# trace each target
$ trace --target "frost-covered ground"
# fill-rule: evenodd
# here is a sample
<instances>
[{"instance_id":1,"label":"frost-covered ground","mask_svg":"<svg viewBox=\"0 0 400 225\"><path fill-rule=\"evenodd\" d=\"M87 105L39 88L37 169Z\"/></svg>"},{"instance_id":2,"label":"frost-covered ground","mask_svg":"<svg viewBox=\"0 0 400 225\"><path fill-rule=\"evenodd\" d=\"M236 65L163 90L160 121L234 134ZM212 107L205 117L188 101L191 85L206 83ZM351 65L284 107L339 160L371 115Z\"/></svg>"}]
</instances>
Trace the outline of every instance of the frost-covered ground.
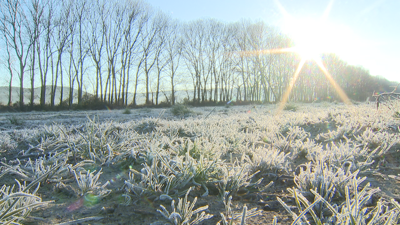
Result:
<instances>
[{"instance_id":1,"label":"frost-covered ground","mask_svg":"<svg viewBox=\"0 0 400 225\"><path fill-rule=\"evenodd\" d=\"M191 108L186 115L174 115L172 109L133 109L129 112L124 110L5 113L0 114L0 143L1 171L0 180L3 185L0 204L0 222L17 221L27 224L88 224L182 224L186 221L201 224L223 224L232 220L239 225L244 217L248 224L271 224L276 217L278 224L289 224L296 220L302 222L308 221L331 223L345 223L351 216L360 222L365 221L381 224L385 221L398 222L400 207L396 204L400 199L400 189L397 185L400 161L400 136L399 103L391 103L391 107L383 106L378 110L374 104L363 104L348 106L340 104L320 103L316 104L294 104L294 111L285 110L276 116L276 105L270 105Z\"/></svg>"}]
</instances>

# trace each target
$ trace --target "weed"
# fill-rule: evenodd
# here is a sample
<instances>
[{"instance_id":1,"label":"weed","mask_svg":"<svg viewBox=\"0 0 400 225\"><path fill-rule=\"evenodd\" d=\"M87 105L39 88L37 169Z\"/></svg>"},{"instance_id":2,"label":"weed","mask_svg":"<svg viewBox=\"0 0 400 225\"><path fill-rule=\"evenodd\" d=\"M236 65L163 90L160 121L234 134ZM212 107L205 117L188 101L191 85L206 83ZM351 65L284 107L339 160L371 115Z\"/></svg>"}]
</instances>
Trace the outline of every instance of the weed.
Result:
<instances>
[{"instance_id":1,"label":"weed","mask_svg":"<svg viewBox=\"0 0 400 225\"><path fill-rule=\"evenodd\" d=\"M285 105L284 110L288 111L292 111L293 112L297 111L297 107L298 108L295 104L289 103Z\"/></svg>"},{"instance_id":2,"label":"weed","mask_svg":"<svg viewBox=\"0 0 400 225\"><path fill-rule=\"evenodd\" d=\"M233 213L232 208L232 197L227 191L225 194L224 192L223 202L225 210L225 213L220 213L221 217L221 220L216 224L219 225L229 225L233 225L235 220L239 220L241 221L240 225L245 225L248 218L262 214L262 210L258 210L257 208L253 208L249 210L248 210L246 205L243 206L242 211L241 213Z\"/></svg>"},{"instance_id":3,"label":"weed","mask_svg":"<svg viewBox=\"0 0 400 225\"><path fill-rule=\"evenodd\" d=\"M393 117L397 119L400 119L400 112L398 111L394 112L394 113Z\"/></svg>"},{"instance_id":4,"label":"weed","mask_svg":"<svg viewBox=\"0 0 400 225\"><path fill-rule=\"evenodd\" d=\"M125 108L125 110L121 113L126 114L131 114L131 110L129 108Z\"/></svg>"},{"instance_id":5,"label":"weed","mask_svg":"<svg viewBox=\"0 0 400 225\"><path fill-rule=\"evenodd\" d=\"M39 188L39 184L37 187L31 194L26 189L26 183L22 184L17 181L18 187L16 192L15 190L15 186L9 186L3 185L0 189L0 224L18 224L18 222L24 220L30 214L33 209L47 205L50 202L42 202L42 199L38 196L36 194Z\"/></svg>"},{"instance_id":6,"label":"weed","mask_svg":"<svg viewBox=\"0 0 400 225\"><path fill-rule=\"evenodd\" d=\"M158 120L153 119L149 119L136 126L135 129L139 134L144 134L151 133L155 131L159 125Z\"/></svg>"},{"instance_id":7,"label":"weed","mask_svg":"<svg viewBox=\"0 0 400 225\"><path fill-rule=\"evenodd\" d=\"M25 122L19 118L15 116L11 116L13 117L9 117L8 119L11 124L21 126L19 125L23 125Z\"/></svg>"},{"instance_id":8,"label":"weed","mask_svg":"<svg viewBox=\"0 0 400 225\"><path fill-rule=\"evenodd\" d=\"M391 202L395 207L391 209L382 206L387 204L386 203L382 203L380 199L375 207L370 207L372 198L375 193L379 192L379 188L374 189L370 189L369 183L359 191L358 181L354 177L350 182L352 186L346 186L345 191L345 200L336 204L335 204L321 196L316 190L310 190L314 196L314 200L312 203L299 191L295 189L288 189L295 201L296 207L300 214L296 214L291 208L278 197L277 199L293 218L293 224L302 224L309 223L309 219L313 219L316 224L368 224L384 224L397 224L399 219L400 209L400 205L392 199ZM322 210L316 210L317 207L323 205Z\"/></svg>"},{"instance_id":9,"label":"weed","mask_svg":"<svg viewBox=\"0 0 400 225\"><path fill-rule=\"evenodd\" d=\"M220 167L220 173L219 175L222 179L218 181L218 185L219 193L222 198L227 191L233 195L238 194L239 190L242 192L248 192L250 188L259 186L258 185L262 182L262 178L253 183L251 181L254 176L261 171L256 171L250 175L249 167L251 166L245 162L245 156L243 155L240 161L236 160L232 165L224 165Z\"/></svg>"},{"instance_id":10,"label":"weed","mask_svg":"<svg viewBox=\"0 0 400 225\"><path fill-rule=\"evenodd\" d=\"M203 212L208 209L208 205L203 206L193 210L197 200L197 197L195 197L192 203L188 200L189 191L190 193L191 189L190 187L184 198L179 198L178 204L175 208L175 202L176 201L172 200L171 207L171 213L162 205L160 205L161 210L157 209L158 212L162 214L165 218L175 225L180 225L189 224L193 225L198 224L205 220L209 219L214 216Z\"/></svg>"},{"instance_id":11,"label":"weed","mask_svg":"<svg viewBox=\"0 0 400 225\"><path fill-rule=\"evenodd\" d=\"M42 199L36 195L37 192L40 186L40 182L47 177L56 170L58 170L62 165L58 165L53 167L36 179L29 183L27 186L26 183L20 183L17 179L16 181L18 185L18 191L14 192L14 186L10 187L4 184L0 190L0 224L14 224L25 219L30 213L35 208L47 205L47 204L51 202L42 202ZM0 176L1 178L3 176L10 171L7 169L1 173ZM37 187L29 194L29 189L35 186Z\"/></svg>"},{"instance_id":12,"label":"weed","mask_svg":"<svg viewBox=\"0 0 400 225\"><path fill-rule=\"evenodd\" d=\"M155 155L151 162L146 162L143 164L143 168L139 171L132 169L129 173L129 179L125 181L125 189L128 194L132 193L136 196L140 196L144 195L150 197L155 197L164 194L169 195L172 190L178 191L178 189L183 187L190 182L194 175L192 172L193 166L192 164L183 163L181 158L176 158L176 160L170 160L166 159L159 155ZM139 183L135 178L135 174L140 176Z\"/></svg>"},{"instance_id":13,"label":"weed","mask_svg":"<svg viewBox=\"0 0 400 225\"><path fill-rule=\"evenodd\" d=\"M6 163L2 163L5 167L9 169L9 172L21 176L24 180L31 181L36 180L44 174L48 174L44 179L48 182L61 182L62 176L68 174L69 169L66 165L66 159L61 156L60 158L54 157L45 158L41 157L33 162L30 158L25 165L21 165L20 161L17 158L18 165L14 166L7 165ZM55 167L59 168L56 170L52 169Z\"/></svg>"},{"instance_id":14,"label":"weed","mask_svg":"<svg viewBox=\"0 0 400 225\"><path fill-rule=\"evenodd\" d=\"M263 175L267 174L272 173L277 175L280 172L287 172L288 168L290 168L288 164L289 160L288 159L288 155L290 154L286 154L277 149L273 149L271 150L263 148L258 148L253 151L253 155L252 159L249 160L251 164L250 169L252 172L259 171Z\"/></svg>"},{"instance_id":15,"label":"weed","mask_svg":"<svg viewBox=\"0 0 400 225\"><path fill-rule=\"evenodd\" d=\"M294 181L298 190L306 196L313 196L310 190L314 190L322 196L325 200L331 201L334 199L340 199L345 197L345 187L353 185L352 181L353 177L357 182L357 186L363 182L367 178L356 178L359 171L352 173L349 170L345 171L340 168L336 168L333 166L328 166L325 162L320 161L315 165L309 163L305 164L300 170L300 173L294 177Z\"/></svg>"},{"instance_id":16,"label":"weed","mask_svg":"<svg viewBox=\"0 0 400 225\"><path fill-rule=\"evenodd\" d=\"M76 181L80 190L80 195L82 196L88 194L92 194L97 197L103 197L107 195L111 192L110 190L106 189L107 184L108 186L108 182L107 182L103 185L101 185L98 181L99 178L102 173L101 170L96 173L98 174L93 174L97 171L90 172L90 170L89 170L85 172L87 173L83 173L81 172L77 173L73 171Z\"/></svg>"},{"instance_id":17,"label":"weed","mask_svg":"<svg viewBox=\"0 0 400 225\"><path fill-rule=\"evenodd\" d=\"M193 111L185 105L181 104L177 104L171 107L171 113L175 116L187 116L193 113Z\"/></svg>"}]
</instances>

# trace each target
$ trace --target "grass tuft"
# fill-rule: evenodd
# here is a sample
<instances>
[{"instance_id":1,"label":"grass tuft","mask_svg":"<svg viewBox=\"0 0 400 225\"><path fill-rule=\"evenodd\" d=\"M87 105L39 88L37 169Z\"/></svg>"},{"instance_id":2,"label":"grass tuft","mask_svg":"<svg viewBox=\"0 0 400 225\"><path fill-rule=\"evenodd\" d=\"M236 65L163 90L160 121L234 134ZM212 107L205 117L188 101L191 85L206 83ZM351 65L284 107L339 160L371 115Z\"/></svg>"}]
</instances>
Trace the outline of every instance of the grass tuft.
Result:
<instances>
[{"instance_id":1,"label":"grass tuft","mask_svg":"<svg viewBox=\"0 0 400 225\"><path fill-rule=\"evenodd\" d=\"M171 113L175 116L187 116L191 114L193 114L193 112L190 108L189 109L187 105L179 104L177 104L171 107Z\"/></svg>"},{"instance_id":2,"label":"grass tuft","mask_svg":"<svg viewBox=\"0 0 400 225\"><path fill-rule=\"evenodd\" d=\"M126 114L131 114L131 110L129 108L125 108L125 110L121 113Z\"/></svg>"},{"instance_id":3,"label":"grass tuft","mask_svg":"<svg viewBox=\"0 0 400 225\"><path fill-rule=\"evenodd\" d=\"M285 105L284 110L289 111L296 112L298 107L294 104L293 103L289 103Z\"/></svg>"},{"instance_id":4,"label":"grass tuft","mask_svg":"<svg viewBox=\"0 0 400 225\"><path fill-rule=\"evenodd\" d=\"M13 117L9 117L8 119L10 123L14 125L18 125L19 126L24 124L24 121L15 116L11 116Z\"/></svg>"}]
</instances>

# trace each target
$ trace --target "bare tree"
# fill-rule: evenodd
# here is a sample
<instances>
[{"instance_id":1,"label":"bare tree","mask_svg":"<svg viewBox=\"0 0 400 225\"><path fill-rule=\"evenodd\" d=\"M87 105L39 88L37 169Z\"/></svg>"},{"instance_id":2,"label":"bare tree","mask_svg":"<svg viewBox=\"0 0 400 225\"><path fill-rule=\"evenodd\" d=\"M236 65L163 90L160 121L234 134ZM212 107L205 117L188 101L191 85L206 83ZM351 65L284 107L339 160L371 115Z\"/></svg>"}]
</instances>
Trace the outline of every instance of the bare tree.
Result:
<instances>
[{"instance_id":1,"label":"bare tree","mask_svg":"<svg viewBox=\"0 0 400 225\"><path fill-rule=\"evenodd\" d=\"M150 79L151 72L153 68L157 61L157 59L160 55L163 46L166 39L161 39L162 35L157 35L163 32L164 28L165 21L163 15L160 13L158 13L144 29L142 33L142 55L143 63L142 67L145 77L145 104L151 104L154 102L150 101L149 95Z\"/></svg>"},{"instance_id":2,"label":"bare tree","mask_svg":"<svg viewBox=\"0 0 400 225\"><path fill-rule=\"evenodd\" d=\"M221 46L217 52L215 61L216 65L212 72L214 74L215 82L214 102L223 101L228 101L232 100L234 85L238 85L240 79L239 74L236 73L237 64L238 62L235 53L237 51L237 47L235 42L234 37L237 31L235 26L224 26L221 35ZM218 100L218 98L218 92L220 96ZM239 89L239 87L236 88Z\"/></svg>"},{"instance_id":3,"label":"bare tree","mask_svg":"<svg viewBox=\"0 0 400 225\"><path fill-rule=\"evenodd\" d=\"M133 94L132 105L136 106L137 104L136 100L138 89L140 73L144 59L142 56L138 61L136 67L135 77L134 90Z\"/></svg>"},{"instance_id":4,"label":"bare tree","mask_svg":"<svg viewBox=\"0 0 400 225\"><path fill-rule=\"evenodd\" d=\"M68 106L71 107L73 103L74 97L74 84L79 72L78 68L78 64L74 58L74 52L75 36L71 35L71 37L70 41L67 46L68 56L69 63L67 72L68 76L69 95L68 98ZM75 22L75 18L73 18L73 22L70 24L69 29L71 34L75 33L75 28L76 24Z\"/></svg>"},{"instance_id":5,"label":"bare tree","mask_svg":"<svg viewBox=\"0 0 400 225\"><path fill-rule=\"evenodd\" d=\"M94 93L96 98L103 100L103 87L102 64L103 52L105 40L105 35L104 28L102 25L102 19L107 13L106 7L106 3L103 1L95 1L92 6L95 9L90 11L90 18L88 22L89 24L88 29L87 42L89 46L88 50L93 62L96 69L96 78L95 76L96 81ZM100 96L98 95L100 91Z\"/></svg>"},{"instance_id":6,"label":"bare tree","mask_svg":"<svg viewBox=\"0 0 400 225\"><path fill-rule=\"evenodd\" d=\"M121 102L126 105L128 104L128 94L130 78L130 73L131 67L134 61L139 58L138 54L140 46L140 35L142 32L143 28L148 21L149 17L147 6L142 2L131 2L128 15L126 22L126 27L125 29L121 53L121 74L122 78L120 80L120 92L122 92L122 97ZM137 79L136 84L137 86Z\"/></svg>"},{"instance_id":7,"label":"bare tree","mask_svg":"<svg viewBox=\"0 0 400 225\"><path fill-rule=\"evenodd\" d=\"M171 90L171 104L174 105L176 97L175 96L175 87L176 85L175 78L179 67L182 54L183 44L183 40L181 34L181 27L178 21L171 21L170 24L167 37L168 37L167 41L166 42L166 54L168 65L167 63L168 71L167 73L169 74Z\"/></svg>"},{"instance_id":8,"label":"bare tree","mask_svg":"<svg viewBox=\"0 0 400 225\"><path fill-rule=\"evenodd\" d=\"M82 104L83 88L84 82L83 78L84 72L84 63L85 59L88 54L87 47L85 42L86 38L85 39L86 31L86 23L87 9L88 11L87 5L88 5L87 1L83 0L80 0L75 2L75 6L74 10L75 20L77 28L75 33L72 35L77 35L78 47L77 45L78 55L78 63L77 61L78 66L77 70L79 75L76 78L76 79L78 86L78 104Z\"/></svg>"},{"instance_id":9,"label":"bare tree","mask_svg":"<svg viewBox=\"0 0 400 225\"><path fill-rule=\"evenodd\" d=\"M222 93L224 81L227 79L227 76L233 75L234 68L230 67L235 64L236 60L232 57L236 48L234 42L235 26L225 25L219 21L210 20L209 23L210 28L209 45L207 52L209 61L210 81L210 92L209 101L217 102L219 98L219 93ZM212 97L214 94L214 98Z\"/></svg>"},{"instance_id":10,"label":"bare tree","mask_svg":"<svg viewBox=\"0 0 400 225\"><path fill-rule=\"evenodd\" d=\"M52 44L53 20L53 7L52 2L49 1L47 7L43 10L45 14L43 16L43 20L38 24L38 28L40 35L36 44L36 48L38 60L38 64L40 75L41 84L41 88L40 103L41 107L44 107L46 103L47 75L48 77L49 67L52 71L51 61L53 56Z\"/></svg>"},{"instance_id":11,"label":"bare tree","mask_svg":"<svg viewBox=\"0 0 400 225\"><path fill-rule=\"evenodd\" d=\"M36 56L36 46L39 38L40 32L39 28L42 18L44 10L43 6L42 6L38 0L32 0L31 4L29 9L32 22L30 26L29 32L29 36L32 43L31 66L30 64L31 76L31 94L30 103L32 108L33 108L35 95L34 94L35 76Z\"/></svg>"},{"instance_id":12,"label":"bare tree","mask_svg":"<svg viewBox=\"0 0 400 225\"><path fill-rule=\"evenodd\" d=\"M24 107L24 80L25 70L27 65L27 61L33 44L32 40L27 39L26 37L29 36L29 28L28 19L26 15L26 6L22 0L5 0L0 3L0 31L3 35L6 44L14 53L19 65L18 73L18 77L20 81L19 101L19 105L21 109Z\"/></svg>"},{"instance_id":13,"label":"bare tree","mask_svg":"<svg viewBox=\"0 0 400 225\"><path fill-rule=\"evenodd\" d=\"M12 54L11 54L9 45L6 45L7 57L7 68L10 74L9 86L8 103L7 105L10 106L12 106L12 83L14 75L14 67L12 58Z\"/></svg>"},{"instance_id":14,"label":"bare tree","mask_svg":"<svg viewBox=\"0 0 400 225\"><path fill-rule=\"evenodd\" d=\"M102 18L102 22L105 35L105 44L107 57L108 69L108 75L106 81L104 94L107 95L107 91L109 88L108 97L108 102L112 104L114 101L114 96L116 102L117 98L117 82L116 78L117 60L117 55L121 46L123 36L124 28L124 16L126 16L126 7L122 5L115 3L110 3L113 5L108 5L109 9L106 15ZM106 101L106 95L105 98Z\"/></svg>"},{"instance_id":15,"label":"bare tree","mask_svg":"<svg viewBox=\"0 0 400 225\"><path fill-rule=\"evenodd\" d=\"M54 31L55 45L57 56L55 76L52 83L51 88L51 99L50 104L52 108L55 104L55 99L58 83L58 79L59 77L61 82L60 93L60 105L62 105L63 99L63 78L62 57L65 53L65 49L72 34L71 32L70 25L71 27L73 22L71 13L72 14L71 10L72 6L71 2L65 4L63 0L61 4L57 9L58 15L55 19L55 27Z\"/></svg>"},{"instance_id":16,"label":"bare tree","mask_svg":"<svg viewBox=\"0 0 400 225\"><path fill-rule=\"evenodd\" d=\"M247 41L248 43L247 35L248 35L247 31L249 24L249 22L245 21L241 21L240 23L236 23L232 25L235 32L235 36L233 34L234 46L236 46L235 57L233 58L237 59L235 72L240 74L241 80L241 85L239 86L243 86L243 98L241 99L236 99L246 101L248 100L248 95L247 95L249 83L249 75L250 71L249 67L249 60L247 60L248 52L249 51ZM239 95L242 96L242 94Z\"/></svg>"},{"instance_id":17,"label":"bare tree","mask_svg":"<svg viewBox=\"0 0 400 225\"><path fill-rule=\"evenodd\" d=\"M185 44L183 52L183 56L184 56L187 69L189 70L192 77L193 85L193 102L200 103L201 83L202 76L204 73L205 61L204 47L205 49L205 25L203 20L197 20L199 21L192 22L184 27L184 42ZM196 91L197 93L197 99L196 96Z\"/></svg>"},{"instance_id":18,"label":"bare tree","mask_svg":"<svg viewBox=\"0 0 400 225\"><path fill-rule=\"evenodd\" d=\"M159 103L160 84L162 81L162 76L161 76L164 71L165 68L169 62L169 58L166 49L166 48L167 39L172 37L170 37L171 28L170 30L171 20L169 16L168 18L165 14L161 14L159 20L159 26L160 28L158 33L157 34L157 48L156 53L157 51L156 62L156 83L155 104L158 105Z\"/></svg>"}]
</instances>

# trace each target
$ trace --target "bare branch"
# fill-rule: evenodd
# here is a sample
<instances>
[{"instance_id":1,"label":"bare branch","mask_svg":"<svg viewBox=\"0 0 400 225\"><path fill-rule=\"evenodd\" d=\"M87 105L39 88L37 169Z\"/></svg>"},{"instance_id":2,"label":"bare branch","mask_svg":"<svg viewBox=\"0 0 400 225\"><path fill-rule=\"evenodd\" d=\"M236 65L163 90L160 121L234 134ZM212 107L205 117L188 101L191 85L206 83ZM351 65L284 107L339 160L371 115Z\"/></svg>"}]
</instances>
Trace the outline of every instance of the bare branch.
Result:
<instances>
[{"instance_id":1,"label":"bare branch","mask_svg":"<svg viewBox=\"0 0 400 225\"><path fill-rule=\"evenodd\" d=\"M396 89L400 86L400 82L394 89L394 90L390 92L386 92L379 94L373 94L372 97L376 97L377 106L377 110L378 109L381 102L382 102L382 98L388 96L390 99L390 97L396 99L400 99L400 93L394 93L398 90Z\"/></svg>"}]
</instances>

